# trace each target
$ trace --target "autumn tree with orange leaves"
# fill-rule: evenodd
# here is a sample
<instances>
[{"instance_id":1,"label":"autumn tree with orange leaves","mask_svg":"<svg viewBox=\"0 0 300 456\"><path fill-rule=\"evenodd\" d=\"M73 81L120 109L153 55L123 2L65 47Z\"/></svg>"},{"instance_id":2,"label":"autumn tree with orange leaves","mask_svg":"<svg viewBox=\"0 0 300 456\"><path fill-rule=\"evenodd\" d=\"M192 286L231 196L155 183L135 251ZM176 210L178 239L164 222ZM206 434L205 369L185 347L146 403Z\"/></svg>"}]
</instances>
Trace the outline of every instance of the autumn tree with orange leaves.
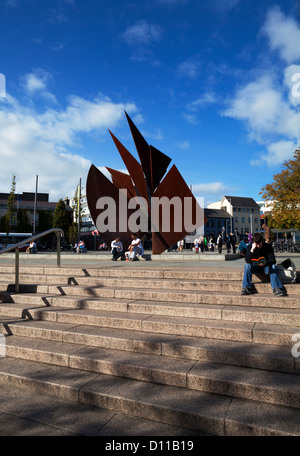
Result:
<instances>
[{"instance_id":1,"label":"autumn tree with orange leaves","mask_svg":"<svg viewBox=\"0 0 300 456\"><path fill-rule=\"evenodd\" d=\"M268 225L272 228L283 228L288 229L293 228L300 229L300 149L297 149L294 154L293 158L283 163L283 170L279 173L273 176L273 183L265 185L260 193L266 202L270 204L271 212L268 218Z\"/></svg>"}]
</instances>

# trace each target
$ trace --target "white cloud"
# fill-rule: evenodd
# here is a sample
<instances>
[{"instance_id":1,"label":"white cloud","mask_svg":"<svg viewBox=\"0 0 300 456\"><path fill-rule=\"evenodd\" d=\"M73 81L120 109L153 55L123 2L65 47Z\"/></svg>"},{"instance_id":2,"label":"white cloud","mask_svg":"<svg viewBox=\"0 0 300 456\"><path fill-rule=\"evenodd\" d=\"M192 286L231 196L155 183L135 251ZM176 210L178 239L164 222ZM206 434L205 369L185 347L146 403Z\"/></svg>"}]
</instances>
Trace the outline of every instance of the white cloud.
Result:
<instances>
[{"instance_id":1,"label":"white cloud","mask_svg":"<svg viewBox=\"0 0 300 456\"><path fill-rule=\"evenodd\" d=\"M190 144L189 141L185 140L184 140L180 142L177 142L177 147L183 150L186 150L190 148Z\"/></svg>"},{"instance_id":2,"label":"white cloud","mask_svg":"<svg viewBox=\"0 0 300 456\"><path fill-rule=\"evenodd\" d=\"M289 95L289 100L291 104L291 105L296 106L300 104L300 65L290 65L285 69L284 74L284 85L287 87Z\"/></svg>"},{"instance_id":3,"label":"white cloud","mask_svg":"<svg viewBox=\"0 0 300 456\"><path fill-rule=\"evenodd\" d=\"M281 58L287 63L293 63L300 59L300 31L299 26L296 20L285 16L277 6L269 11L264 25L262 28L262 33L268 36L270 48L275 51L279 52Z\"/></svg>"},{"instance_id":4,"label":"white cloud","mask_svg":"<svg viewBox=\"0 0 300 456\"><path fill-rule=\"evenodd\" d=\"M39 191L49 193L52 201L67 196L72 197L80 177L85 178L91 164L90 160L72 152L71 146L81 146L82 135L97 132L107 133L107 129L115 126L124 118L124 109L129 113L136 112L135 104L115 104L110 99L100 96L93 100L88 100L78 97L70 97L66 109L45 109L43 113L37 112L34 107L23 105L8 93L6 98L0 99L0 191L8 192L11 185L11 176L16 174L17 191L34 191L35 185L35 176L39 175Z\"/></svg>"},{"instance_id":5,"label":"white cloud","mask_svg":"<svg viewBox=\"0 0 300 456\"><path fill-rule=\"evenodd\" d=\"M215 94L212 92L207 92L195 100L187 104L186 108L191 111L198 111L199 108L201 108L205 107L210 104L213 104L217 102L217 98Z\"/></svg>"},{"instance_id":6,"label":"white cloud","mask_svg":"<svg viewBox=\"0 0 300 456\"><path fill-rule=\"evenodd\" d=\"M177 68L176 73L178 77L186 77L192 79L196 79L198 76L200 72L201 66L201 62L198 57L199 56L194 56L179 64Z\"/></svg>"},{"instance_id":7,"label":"white cloud","mask_svg":"<svg viewBox=\"0 0 300 456\"><path fill-rule=\"evenodd\" d=\"M294 152L297 147L297 142L294 142L286 140L275 142L267 146L267 153L263 153L260 159L256 160L250 160L250 164L254 166L259 165L266 162L268 166L272 166L275 164L279 164L286 160L290 159Z\"/></svg>"},{"instance_id":8,"label":"white cloud","mask_svg":"<svg viewBox=\"0 0 300 456\"><path fill-rule=\"evenodd\" d=\"M275 72L273 68L264 69L256 79L238 89L232 99L228 101L228 106L222 115L242 121L247 128L250 140L255 141L266 149L260 153L260 157L251 160L252 165L266 164L270 166L275 166L292 157L295 150L300 145L300 113L298 107L300 103L300 97L296 96L300 86L300 65L291 64L285 68L280 67L280 71ZM299 47L295 46L295 42L300 42L300 32L294 20L285 17L277 7L268 13L263 31L269 35L271 49L277 51L286 62L290 62L293 58L300 57Z\"/></svg>"},{"instance_id":9,"label":"white cloud","mask_svg":"<svg viewBox=\"0 0 300 456\"><path fill-rule=\"evenodd\" d=\"M214 182L210 183L198 184L192 185L192 190L193 194L197 195L218 194L226 194L226 192L228 188L224 183L220 182Z\"/></svg>"},{"instance_id":10,"label":"white cloud","mask_svg":"<svg viewBox=\"0 0 300 456\"><path fill-rule=\"evenodd\" d=\"M221 200L224 194L228 194L235 193L236 189L232 187L228 187L225 183L218 181L214 182L195 184L192 185L192 192L196 198L199 197L204 197L205 206L210 203Z\"/></svg>"},{"instance_id":11,"label":"white cloud","mask_svg":"<svg viewBox=\"0 0 300 456\"><path fill-rule=\"evenodd\" d=\"M161 39L163 32L162 28L160 26L151 24L143 20L133 25L126 29L126 31L121 35L127 44L135 46L138 45L147 45L153 42L157 42Z\"/></svg>"},{"instance_id":12,"label":"white cloud","mask_svg":"<svg viewBox=\"0 0 300 456\"><path fill-rule=\"evenodd\" d=\"M198 98L186 104L185 109L183 116L186 120L188 122L192 124L197 124L198 122L198 116L199 110L205 109L207 107L212 104L216 104L218 100L214 92L206 92Z\"/></svg>"},{"instance_id":13,"label":"white cloud","mask_svg":"<svg viewBox=\"0 0 300 456\"><path fill-rule=\"evenodd\" d=\"M251 164L256 164L265 162L270 166L275 166L281 163L283 159L291 157L297 145L300 141L300 113L294 108L293 104L290 100L290 96L286 96L286 91L284 85L277 87L269 74L261 77L255 81L250 83L238 91L230 102L229 107L224 113L225 116L231 117L240 120L244 122L249 133L249 138L264 146L268 152L267 154L263 153L260 159L252 160Z\"/></svg>"},{"instance_id":14,"label":"white cloud","mask_svg":"<svg viewBox=\"0 0 300 456\"><path fill-rule=\"evenodd\" d=\"M48 89L48 86L51 80L51 76L48 72L41 69L38 69L33 72L26 74L22 79L22 85L24 90L27 95L32 97L37 95L53 103L57 103L56 98Z\"/></svg>"}]
</instances>

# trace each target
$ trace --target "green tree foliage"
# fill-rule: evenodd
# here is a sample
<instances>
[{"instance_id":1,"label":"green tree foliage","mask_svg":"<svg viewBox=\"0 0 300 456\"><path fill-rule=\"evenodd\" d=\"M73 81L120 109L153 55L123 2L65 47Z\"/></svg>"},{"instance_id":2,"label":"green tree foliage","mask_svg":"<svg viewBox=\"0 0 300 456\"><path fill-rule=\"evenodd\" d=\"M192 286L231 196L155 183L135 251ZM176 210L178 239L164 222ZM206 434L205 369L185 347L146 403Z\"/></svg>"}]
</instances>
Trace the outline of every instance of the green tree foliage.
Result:
<instances>
[{"instance_id":1,"label":"green tree foliage","mask_svg":"<svg viewBox=\"0 0 300 456\"><path fill-rule=\"evenodd\" d=\"M77 224L73 222L71 226L69 228L69 242L73 244L74 243L76 242L78 234L77 232L78 230L77 228Z\"/></svg>"},{"instance_id":2,"label":"green tree foliage","mask_svg":"<svg viewBox=\"0 0 300 456\"><path fill-rule=\"evenodd\" d=\"M273 176L274 181L262 188L261 194L263 199L267 202L273 201L274 204L269 217L268 215L268 223L270 227L277 228L293 228L300 229L300 149L296 149L293 159L284 162L282 171L279 173Z\"/></svg>"},{"instance_id":3,"label":"green tree foliage","mask_svg":"<svg viewBox=\"0 0 300 456\"><path fill-rule=\"evenodd\" d=\"M38 215L38 230L40 233L50 229L53 227L53 212L48 210L39 210L37 211Z\"/></svg>"},{"instance_id":4,"label":"green tree foliage","mask_svg":"<svg viewBox=\"0 0 300 456\"><path fill-rule=\"evenodd\" d=\"M69 240L69 227L72 226L72 212L68 210L65 204L62 199L60 199L55 209L53 217L53 228L60 228L64 231L66 239Z\"/></svg>"},{"instance_id":5,"label":"green tree foliage","mask_svg":"<svg viewBox=\"0 0 300 456\"><path fill-rule=\"evenodd\" d=\"M77 186L73 198L73 202L72 207L74 215L75 223L78 225L79 204L79 186ZM82 222L82 213L80 219L80 225ZM83 187L81 187L81 189L80 191L82 196Z\"/></svg>"},{"instance_id":6,"label":"green tree foliage","mask_svg":"<svg viewBox=\"0 0 300 456\"><path fill-rule=\"evenodd\" d=\"M17 216L17 231L19 232L28 233L32 232L32 225L30 222L30 216L27 210L23 209L18 209Z\"/></svg>"}]
</instances>

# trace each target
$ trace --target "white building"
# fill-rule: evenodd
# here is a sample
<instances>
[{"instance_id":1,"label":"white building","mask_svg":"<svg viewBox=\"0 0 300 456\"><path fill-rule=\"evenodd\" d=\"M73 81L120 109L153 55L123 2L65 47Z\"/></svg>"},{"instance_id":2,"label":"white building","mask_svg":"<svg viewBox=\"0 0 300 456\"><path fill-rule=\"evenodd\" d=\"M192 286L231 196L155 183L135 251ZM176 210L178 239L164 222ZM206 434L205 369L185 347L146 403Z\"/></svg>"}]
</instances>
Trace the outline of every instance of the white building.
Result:
<instances>
[{"instance_id":1,"label":"white building","mask_svg":"<svg viewBox=\"0 0 300 456\"><path fill-rule=\"evenodd\" d=\"M218 201L207 205L208 208L213 209L221 209L225 210L229 213L231 218L229 226L226 229L227 232L231 232L236 231L237 234L253 233L261 230L260 217L260 206L255 202L253 198L230 196L224 196L221 201Z\"/></svg>"}]
</instances>

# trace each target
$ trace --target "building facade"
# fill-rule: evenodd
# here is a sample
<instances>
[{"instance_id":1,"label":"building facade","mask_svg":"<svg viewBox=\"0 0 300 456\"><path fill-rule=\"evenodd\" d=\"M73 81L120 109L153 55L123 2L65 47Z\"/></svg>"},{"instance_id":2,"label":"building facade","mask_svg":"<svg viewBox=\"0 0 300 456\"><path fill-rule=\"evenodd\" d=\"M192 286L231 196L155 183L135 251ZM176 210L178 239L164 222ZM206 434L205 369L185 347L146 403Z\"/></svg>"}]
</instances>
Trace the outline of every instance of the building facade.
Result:
<instances>
[{"instance_id":1,"label":"building facade","mask_svg":"<svg viewBox=\"0 0 300 456\"><path fill-rule=\"evenodd\" d=\"M58 202L49 202L49 194L45 193L38 193L24 192L21 194L19 193L15 194L15 202L11 214L10 226L12 232L16 232L20 224L26 227L27 226L26 232L32 232L35 227L37 233L44 230L44 228L40 229L43 225L47 224L47 213L49 216L49 221L53 215ZM0 193L0 219L4 217L7 214L9 193ZM65 203L69 210L72 211L68 204L68 200L66 198ZM51 226L45 228L46 229L53 227ZM35 225L34 222L34 214L35 216Z\"/></svg>"},{"instance_id":2,"label":"building facade","mask_svg":"<svg viewBox=\"0 0 300 456\"><path fill-rule=\"evenodd\" d=\"M244 197L228 196L224 196L221 201L216 202L208 205L208 208L214 209L218 208L224 210L230 214L230 220L229 227L227 231L235 232L236 235L244 235L247 233L253 233L261 230L260 213L260 206L255 202L253 198Z\"/></svg>"},{"instance_id":3,"label":"building facade","mask_svg":"<svg viewBox=\"0 0 300 456\"><path fill-rule=\"evenodd\" d=\"M231 217L229 213L224 209L220 209L204 208L204 212L208 220L204 228L204 235L208 237L217 237L218 233L222 234L230 232L230 223Z\"/></svg>"}]
</instances>

